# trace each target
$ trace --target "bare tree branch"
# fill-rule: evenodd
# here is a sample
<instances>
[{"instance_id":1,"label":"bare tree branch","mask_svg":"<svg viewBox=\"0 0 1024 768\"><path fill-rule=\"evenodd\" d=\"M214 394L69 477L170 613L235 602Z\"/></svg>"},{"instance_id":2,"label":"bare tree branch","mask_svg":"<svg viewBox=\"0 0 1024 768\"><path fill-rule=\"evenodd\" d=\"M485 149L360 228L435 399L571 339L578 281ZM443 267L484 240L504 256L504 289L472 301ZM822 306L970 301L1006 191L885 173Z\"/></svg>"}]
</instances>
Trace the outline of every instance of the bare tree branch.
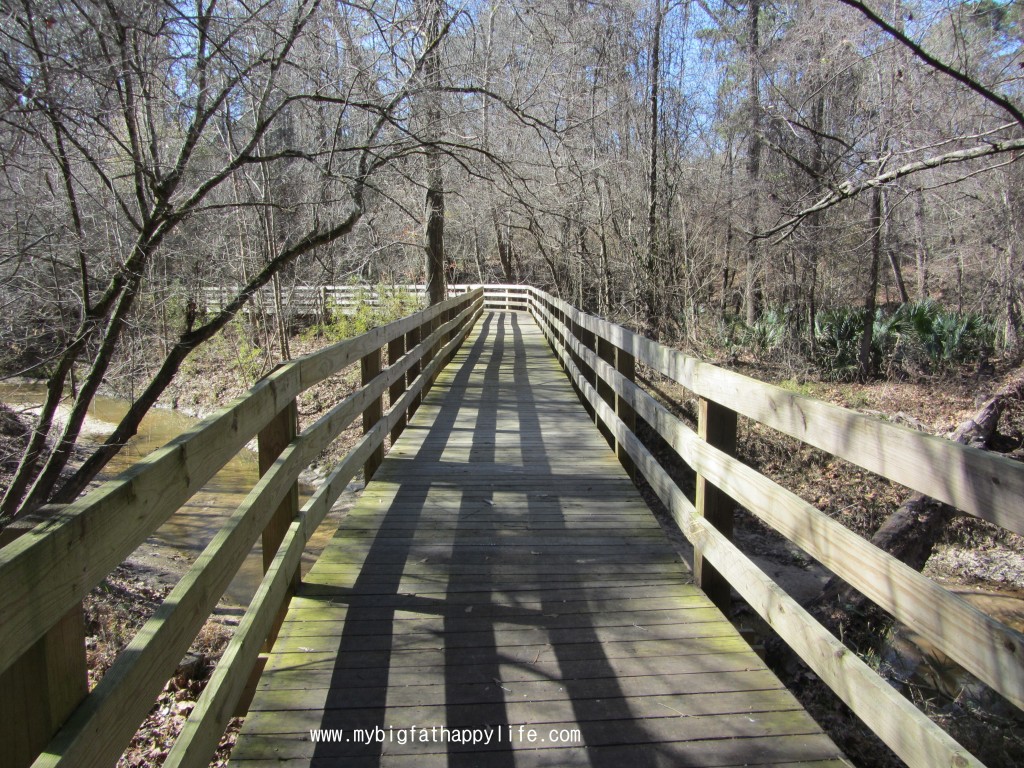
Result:
<instances>
[{"instance_id":1,"label":"bare tree branch","mask_svg":"<svg viewBox=\"0 0 1024 768\"><path fill-rule=\"evenodd\" d=\"M784 239L806 218L812 214L828 209L867 190L878 187L919 172L944 166L988 157L1010 152L1024 151L1024 138L1018 138L1001 141L992 141L985 145L951 152L906 164L862 181L847 181L836 186L833 191L818 200L769 230L749 234L754 238L763 239L782 233Z\"/></svg>"},{"instance_id":2,"label":"bare tree branch","mask_svg":"<svg viewBox=\"0 0 1024 768\"><path fill-rule=\"evenodd\" d=\"M838 0L844 4L858 11L887 34L914 53L917 57L931 67L955 80L1008 113L1019 125L1024 126L1024 112L1006 97L996 93L962 71L932 56L903 32L896 28L859 0Z\"/></svg>"}]
</instances>

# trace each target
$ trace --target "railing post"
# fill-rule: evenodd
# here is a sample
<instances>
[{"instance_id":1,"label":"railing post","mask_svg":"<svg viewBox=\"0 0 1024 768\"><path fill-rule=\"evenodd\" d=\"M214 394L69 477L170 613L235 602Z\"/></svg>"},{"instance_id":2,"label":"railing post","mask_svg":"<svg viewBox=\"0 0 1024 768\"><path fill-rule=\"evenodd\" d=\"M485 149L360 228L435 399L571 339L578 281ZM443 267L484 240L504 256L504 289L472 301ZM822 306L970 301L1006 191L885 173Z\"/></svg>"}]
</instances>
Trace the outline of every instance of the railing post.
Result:
<instances>
[{"instance_id":1,"label":"railing post","mask_svg":"<svg viewBox=\"0 0 1024 768\"><path fill-rule=\"evenodd\" d=\"M404 354L406 350L406 335L401 335L388 343L388 366L393 366ZM389 402L392 406L399 400L406 390L406 383L405 376L400 376L389 388ZM395 442L404 430L406 423L406 414L402 413L398 418L390 434L391 442Z\"/></svg>"},{"instance_id":2,"label":"railing post","mask_svg":"<svg viewBox=\"0 0 1024 768\"><path fill-rule=\"evenodd\" d=\"M421 330L422 326L418 326L406 333L405 347L407 352L414 350L419 344L421 340ZM421 363L418 359L410 365L406 375L407 388L417 377L421 369ZM405 419L406 423L415 413L419 406L421 399L420 395L418 394L413 397Z\"/></svg>"},{"instance_id":3,"label":"railing post","mask_svg":"<svg viewBox=\"0 0 1024 768\"><path fill-rule=\"evenodd\" d=\"M569 345L571 333L571 328L569 320L566 314L560 306L551 308L554 316L561 324L566 331L563 333L557 329L553 329L553 334L556 340L561 339L560 343L563 349L567 351L571 360L571 351ZM559 362L564 372L568 372L569 368L568 362L560 358ZM575 389L575 381L573 385Z\"/></svg>"},{"instance_id":4,"label":"railing post","mask_svg":"<svg viewBox=\"0 0 1024 768\"><path fill-rule=\"evenodd\" d=\"M361 359L361 383L364 388L376 377L380 374L382 368L381 349L378 348ZM383 414L382 397L378 397L373 399L363 412L362 416L363 426L363 434L368 433L380 420ZM384 454L383 440L380 445L375 449L364 465L364 480L368 483L383 460Z\"/></svg>"},{"instance_id":5,"label":"railing post","mask_svg":"<svg viewBox=\"0 0 1024 768\"><path fill-rule=\"evenodd\" d=\"M259 473L261 477L269 471L277 459L298 433L298 416L297 403L293 398L257 435ZM268 571L282 541L299 510L299 491L297 481L291 487L268 522L262 533L262 557L264 574ZM291 587L266 641L265 648L269 651L272 646L285 615L290 597L298 587L300 580L299 569L291 577Z\"/></svg>"},{"instance_id":6,"label":"railing post","mask_svg":"<svg viewBox=\"0 0 1024 768\"><path fill-rule=\"evenodd\" d=\"M424 369L435 358L441 347L441 340L439 337L426 351L422 361ZM424 337L429 337L441 324L440 317L436 315L423 325ZM424 383L422 394L425 395L429 392L433 385L439 372L435 371Z\"/></svg>"},{"instance_id":7,"label":"railing post","mask_svg":"<svg viewBox=\"0 0 1024 768\"><path fill-rule=\"evenodd\" d=\"M635 385L636 376L635 371L635 359L634 355L616 346L615 353L615 367L618 373ZM617 394L615 400L615 406L616 414L630 432L635 432L636 426L636 416L635 411L629 401ZM622 443L616 440L615 449L620 462L631 479L636 480L636 469L635 464Z\"/></svg>"},{"instance_id":8,"label":"railing post","mask_svg":"<svg viewBox=\"0 0 1024 768\"><path fill-rule=\"evenodd\" d=\"M572 326L573 331L582 346L591 351L595 351L595 334L585 328L581 324L574 322ZM591 386L596 388L597 379L595 370L584 359L580 354L576 359L577 366L584 378ZM585 397L583 403L585 410L595 424L599 423L596 410Z\"/></svg>"},{"instance_id":9,"label":"railing post","mask_svg":"<svg viewBox=\"0 0 1024 768\"><path fill-rule=\"evenodd\" d=\"M709 400L699 398L698 435L710 445L719 449L731 456L735 454L736 444L737 416L731 409ZM696 483L696 513L702 516L727 538L732 539L735 502L698 472ZM728 616L731 608L730 585L714 567L704 560L701 550L694 548L694 575L696 583L720 610Z\"/></svg>"},{"instance_id":10,"label":"railing post","mask_svg":"<svg viewBox=\"0 0 1024 768\"><path fill-rule=\"evenodd\" d=\"M67 718L88 694L84 612L80 603L58 621L13 664L0 675L0 743L2 750L1 763L12 768L24 768L32 764ZM2 532L1 547L32 529L39 520L34 516L30 519L13 522Z\"/></svg>"},{"instance_id":11,"label":"railing post","mask_svg":"<svg viewBox=\"0 0 1024 768\"><path fill-rule=\"evenodd\" d=\"M616 348L612 343L602 336L597 336L597 354L600 359L614 369L616 361ZM612 410L617 412L615 392L611 385L595 371L598 395ZM613 451L617 449L614 433L603 420L597 419L597 426Z\"/></svg>"}]
</instances>

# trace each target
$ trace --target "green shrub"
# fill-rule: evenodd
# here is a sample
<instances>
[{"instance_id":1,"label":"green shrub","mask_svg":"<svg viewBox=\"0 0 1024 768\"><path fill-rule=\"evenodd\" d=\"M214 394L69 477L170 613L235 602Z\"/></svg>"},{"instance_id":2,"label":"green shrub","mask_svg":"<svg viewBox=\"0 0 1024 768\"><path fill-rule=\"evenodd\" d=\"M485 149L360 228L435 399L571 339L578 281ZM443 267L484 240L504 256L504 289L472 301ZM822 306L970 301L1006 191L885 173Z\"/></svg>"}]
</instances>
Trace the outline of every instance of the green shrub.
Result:
<instances>
[{"instance_id":1,"label":"green shrub","mask_svg":"<svg viewBox=\"0 0 1024 768\"><path fill-rule=\"evenodd\" d=\"M374 304L372 292L369 288L363 288L356 292L352 304L344 307L332 301L327 308L328 322L312 326L301 334L304 339L325 339L331 342L336 342L355 337L414 312L420 308L420 301L417 296L403 289L394 290L380 285L377 289L378 301Z\"/></svg>"},{"instance_id":2,"label":"green shrub","mask_svg":"<svg viewBox=\"0 0 1024 768\"><path fill-rule=\"evenodd\" d=\"M892 372L910 367L926 370L950 368L967 363L992 350L995 337L994 327L979 314L948 311L932 300L903 304L893 312L877 311L873 322L872 362L875 369ZM859 352L863 327L864 309L838 308L819 313L815 320L815 338L818 352L816 362L825 374L836 380L851 380L859 371Z\"/></svg>"},{"instance_id":3,"label":"green shrub","mask_svg":"<svg viewBox=\"0 0 1024 768\"><path fill-rule=\"evenodd\" d=\"M816 363L827 377L836 380L847 381L855 378L859 369L859 349L864 326L864 310L849 308L838 308L819 312L815 318Z\"/></svg>"},{"instance_id":4,"label":"green shrub","mask_svg":"<svg viewBox=\"0 0 1024 768\"><path fill-rule=\"evenodd\" d=\"M769 353L780 347L786 339L788 323L788 312L768 308L753 325L744 325L743 338L744 343L760 353Z\"/></svg>"}]
</instances>

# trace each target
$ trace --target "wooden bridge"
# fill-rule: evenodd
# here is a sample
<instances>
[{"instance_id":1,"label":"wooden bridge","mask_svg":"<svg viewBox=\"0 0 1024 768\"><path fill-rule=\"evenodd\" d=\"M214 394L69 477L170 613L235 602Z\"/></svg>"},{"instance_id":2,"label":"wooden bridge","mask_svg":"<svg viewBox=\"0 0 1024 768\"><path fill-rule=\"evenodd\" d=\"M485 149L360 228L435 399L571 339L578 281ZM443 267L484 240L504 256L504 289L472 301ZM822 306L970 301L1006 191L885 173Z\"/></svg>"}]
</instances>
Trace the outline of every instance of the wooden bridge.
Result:
<instances>
[{"instance_id":1,"label":"wooden bridge","mask_svg":"<svg viewBox=\"0 0 1024 768\"><path fill-rule=\"evenodd\" d=\"M1024 638L881 551L732 457L739 414L1021 534L1024 470L1015 462L821 403L694 360L529 287L487 285L281 368L241 399L112 482L62 509L0 551L0 726L10 765L113 765L244 558L262 532L267 575L164 764L206 765L234 711L249 710L231 759L242 768L270 765L632 766L843 765L847 761L745 643L723 614L733 588L896 753L914 767L981 765L823 628L730 542L731 509L740 503L1018 706L1024 703ZM259 436L262 477L243 504L92 692L84 686L82 598L255 434ZM297 394L358 362L364 385L313 425L297 430ZM373 479L302 583L297 576L302 549L348 482L360 470ZM300 510L296 484L298 473L361 413L364 437ZM637 363L684 386L700 399L700 427L692 432L634 381ZM698 473L696 498L687 498L633 430L639 416ZM629 478L642 475L695 547L693 570L679 560ZM253 670L263 669L252 700L246 689Z\"/></svg>"}]
</instances>

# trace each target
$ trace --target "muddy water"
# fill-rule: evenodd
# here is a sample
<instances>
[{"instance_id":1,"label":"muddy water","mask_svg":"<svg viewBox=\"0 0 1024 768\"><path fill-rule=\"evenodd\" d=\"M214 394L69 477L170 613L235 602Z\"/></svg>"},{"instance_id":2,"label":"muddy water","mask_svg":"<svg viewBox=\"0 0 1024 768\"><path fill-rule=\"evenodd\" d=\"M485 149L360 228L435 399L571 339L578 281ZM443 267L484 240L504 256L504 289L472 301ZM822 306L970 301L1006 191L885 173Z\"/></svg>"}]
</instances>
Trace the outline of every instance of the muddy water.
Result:
<instances>
[{"instance_id":1,"label":"muddy water","mask_svg":"<svg viewBox=\"0 0 1024 768\"><path fill-rule=\"evenodd\" d=\"M1018 712L945 654L914 633L904 629L895 633L883 650L882 661L892 666L899 677L929 697L936 695L943 700L968 700L982 705L987 709L1006 710L1000 713L1010 717L1019 718ZM951 590L980 610L1017 631L1024 631L1024 591L992 591L962 587Z\"/></svg>"},{"instance_id":2,"label":"muddy water","mask_svg":"<svg viewBox=\"0 0 1024 768\"><path fill-rule=\"evenodd\" d=\"M163 525L137 549L129 560L152 571L155 579L174 584L243 500L258 478L257 458L254 452L243 449ZM153 409L143 420L138 433L106 467L101 479L110 479L192 426L197 420L174 410ZM127 410L128 404L123 400L97 397L83 430L83 442L98 442L108 435ZM258 587L262 574L262 554L258 542L226 592L227 601L239 605L247 605ZM36 385L16 385L0 382L0 400L17 409L38 406L44 393L43 387ZM330 537L329 526L324 525L304 553L304 570L308 568Z\"/></svg>"}]
</instances>

